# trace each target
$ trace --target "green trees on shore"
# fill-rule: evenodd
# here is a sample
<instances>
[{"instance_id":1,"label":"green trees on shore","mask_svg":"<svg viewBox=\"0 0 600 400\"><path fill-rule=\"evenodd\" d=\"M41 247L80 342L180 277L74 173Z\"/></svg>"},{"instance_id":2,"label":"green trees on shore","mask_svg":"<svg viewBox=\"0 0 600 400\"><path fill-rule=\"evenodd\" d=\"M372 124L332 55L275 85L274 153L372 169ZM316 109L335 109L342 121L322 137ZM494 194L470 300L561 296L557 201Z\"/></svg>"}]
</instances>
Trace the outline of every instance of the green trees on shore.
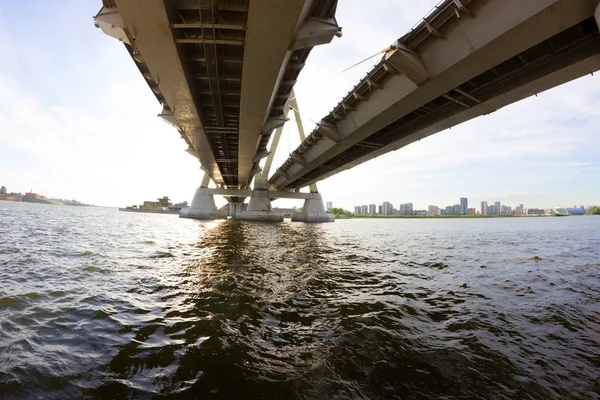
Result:
<instances>
[{"instance_id":1,"label":"green trees on shore","mask_svg":"<svg viewBox=\"0 0 600 400\"><path fill-rule=\"evenodd\" d=\"M600 206L595 206L591 207L588 213L591 215L600 215Z\"/></svg>"},{"instance_id":2,"label":"green trees on shore","mask_svg":"<svg viewBox=\"0 0 600 400\"><path fill-rule=\"evenodd\" d=\"M334 207L329 210L328 213L335 215L337 217L342 216L349 217L353 214L341 208Z\"/></svg>"}]
</instances>

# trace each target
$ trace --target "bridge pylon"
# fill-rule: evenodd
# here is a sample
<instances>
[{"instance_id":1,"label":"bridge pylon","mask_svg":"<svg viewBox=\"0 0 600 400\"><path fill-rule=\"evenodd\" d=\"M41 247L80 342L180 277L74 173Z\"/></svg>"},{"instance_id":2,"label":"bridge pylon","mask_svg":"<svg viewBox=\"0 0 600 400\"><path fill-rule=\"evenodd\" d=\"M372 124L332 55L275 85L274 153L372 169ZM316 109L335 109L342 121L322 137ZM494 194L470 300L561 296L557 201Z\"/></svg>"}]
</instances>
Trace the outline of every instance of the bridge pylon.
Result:
<instances>
[{"instance_id":1,"label":"bridge pylon","mask_svg":"<svg viewBox=\"0 0 600 400\"><path fill-rule=\"evenodd\" d=\"M311 194L310 198L305 199L302 211L295 212L292 216L292 221L305 222L333 222L334 218L332 214L327 214L324 205L322 197L318 191L316 183L314 183L308 186ZM301 142L305 140L305 134L299 110L299 108L294 91L292 89L289 102L290 108L294 113L294 115Z\"/></svg>"},{"instance_id":2,"label":"bridge pylon","mask_svg":"<svg viewBox=\"0 0 600 400\"><path fill-rule=\"evenodd\" d=\"M252 196L251 196L246 210L239 212L234 215L234 219L257 221L280 222L284 220L283 213L274 212L271 205L271 200L267 186L269 170L272 164L275 152L278 146L283 129L283 125L277 128L270 147L269 152L262 171L255 174L254 178ZM284 116L287 116L290 109L288 100L284 107Z\"/></svg>"}]
</instances>

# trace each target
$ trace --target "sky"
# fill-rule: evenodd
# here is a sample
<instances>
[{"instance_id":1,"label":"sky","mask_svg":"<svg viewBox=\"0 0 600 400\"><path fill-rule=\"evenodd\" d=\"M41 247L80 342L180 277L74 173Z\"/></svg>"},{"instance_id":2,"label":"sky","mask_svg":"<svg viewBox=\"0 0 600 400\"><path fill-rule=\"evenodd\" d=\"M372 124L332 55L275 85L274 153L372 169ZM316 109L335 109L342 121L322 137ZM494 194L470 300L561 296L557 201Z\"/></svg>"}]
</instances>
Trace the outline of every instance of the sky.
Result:
<instances>
[{"instance_id":1,"label":"sky","mask_svg":"<svg viewBox=\"0 0 600 400\"><path fill-rule=\"evenodd\" d=\"M33 191L50 197L74 199L96 205L125 206L167 195L174 201L191 200L203 176L197 160L184 151L187 147L175 129L156 117L161 108L122 44L93 26L93 17L101 7L101 0L64 0L60 2L27 1L0 1L0 112L0 184L15 192ZM600 74L587 76L506 107L367 162L318 183L319 191L336 206L352 210L355 205L412 202L415 209L459 203L459 197L467 197L472 208L484 200L513 206L523 203L526 208L600 204L600 106ZM341 74L340 71L382 50L404 34L439 1L435 0L377 0L364 7L364 0L339 0L337 19L344 36L313 50L295 88L306 133L311 132L315 122L324 117L378 59L374 58ZM285 127L273 167L281 164L300 142L292 122ZM299 205L290 200L278 200L274 206Z\"/></svg>"}]
</instances>

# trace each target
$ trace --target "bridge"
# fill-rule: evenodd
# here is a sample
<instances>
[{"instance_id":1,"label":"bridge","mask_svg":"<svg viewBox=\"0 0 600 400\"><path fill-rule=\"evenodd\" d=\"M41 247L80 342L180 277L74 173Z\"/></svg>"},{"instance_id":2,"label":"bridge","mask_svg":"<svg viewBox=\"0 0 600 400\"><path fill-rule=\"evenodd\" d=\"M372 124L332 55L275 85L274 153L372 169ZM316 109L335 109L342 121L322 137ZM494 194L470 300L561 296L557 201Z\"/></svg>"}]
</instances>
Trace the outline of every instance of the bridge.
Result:
<instances>
[{"instance_id":1,"label":"bridge","mask_svg":"<svg viewBox=\"0 0 600 400\"><path fill-rule=\"evenodd\" d=\"M259 163L268 155L267 146L273 131L285 123L284 108L294 85L313 47L328 43L336 36L341 36L341 29L334 18L338 0L103 0L101 9L94 19L97 27L122 42L162 107L160 117L175 127L188 146L187 151L199 160L205 176L190 210L184 210L182 216L216 218L213 197L205 191L211 179L219 188L230 188L228 199L235 205L241 202L255 175L261 170ZM274 219L268 203L266 219Z\"/></svg>"},{"instance_id":2,"label":"bridge","mask_svg":"<svg viewBox=\"0 0 600 400\"><path fill-rule=\"evenodd\" d=\"M270 187L282 190L292 190L306 186L364 162L481 115L489 114L504 106L600 69L600 37L598 31L600 12L597 0L459 0L448 0L441 3L413 29L394 43L385 55L348 93L276 171L269 181Z\"/></svg>"},{"instance_id":3,"label":"bridge","mask_svg":"<svg viewBox=\"0 0 600 400\"><path fill-rule=\"evenodd\" d=\"M299 115L296 119L301 145L269 176L274 154L289 111L299 112L292 89L314 46L326 44L342 34L335 17L338 0L103 0L103 7L95 18L96 25L109 35L121 40L163 108L159 116L175 127L206 174L189 208L181 211L182 218L226 218L216 210L213 195L225 195L230 204L230 213L239 219L282 220L271 210L271 198L304 198L304 211L293 216L294 221L328 221L316 183L320 180L458 124L600 69L599 0L444 0L406 34L393 43L378 62L318 124L306 138ZM249 208L241 213L240 203L250 196ZM299 189L308 186L311 193L299 193ZM207 187L212 179L217 189Z\"/></svg>"}]
</instances>

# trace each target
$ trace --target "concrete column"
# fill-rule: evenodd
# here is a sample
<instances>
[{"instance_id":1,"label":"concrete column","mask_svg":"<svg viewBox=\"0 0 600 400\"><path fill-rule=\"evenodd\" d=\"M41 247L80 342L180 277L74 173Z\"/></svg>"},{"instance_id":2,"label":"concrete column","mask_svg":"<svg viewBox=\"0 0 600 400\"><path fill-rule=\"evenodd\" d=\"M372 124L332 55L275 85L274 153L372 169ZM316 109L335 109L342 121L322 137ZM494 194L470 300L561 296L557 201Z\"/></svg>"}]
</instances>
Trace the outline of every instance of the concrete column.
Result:
<instances>
[{"instance_id":1,"label":"concrete column","mask_svg":"<svg viewBox=\"0 0 600 400\"><path fill-rule=\"evenodd\" d=\"M208 188L200 186L196 191L190 207L181 209L179 215L182 218L205 219L227 219L227 213L224 211L217 210L213 195L209 194Z\"/></svg>"},{"instance_id":2,"label":"concrete column","mask_svg":"<svg viewBox=\"0 0 600 400\"><path fill-rule=\"evenodd\" d=\"M239 220L264 221L279 222L283 221L283 214L272 212L271 201L267 187L267 176L265 172L255 174L254 179L254 189L246 210L239 212L234 217Z\"/></svg>"},{"instance_id":3,"label":"concrete column","mask_svg":"<svg viewBox=\"0 0 600 400\"><path fill-rule=\"evenodd\" d=\"M254 179L253 185L255 190L267 190L268 179L267 174L269 173L264 171L263 172L255 174Z\"/></svg>"},{"instance_id":4,"label":"concrete column","mask_svg":"<svg viewBox=\"0 0 600 400\"><path fill-rule=\"evenodd\" d=\"M334 216L326 213L321 194L319 193L311 193L310 198L306 199L304 203L302 212L295 212L292 216L292 221L305 222L334 222Z\"/></svg>"},{"instance_id":5,"label":"concrete column","mask_svg":"<svg viewBox=\"0 0 600 400\"><path fill-rule=\"evenodd\" d=\"M293 110L300 139L301 144L305 140L306 136L303 127L303 125L299 111L299 106L296 99L295 93L292 88L290 96L289 104ZM318 191L316 183L314 183L308 186L311 193L317 193Z\"/></svg>"},{"instance_id":6,"label":"concrete column","mask_svg":"<svg viewBox=\"0 0 600 400\"><path fill-rule=\"evenodd\" d=\"M244 211L235 215L235 218L239 220L261 221L274 222L280 222L284 219L282 214L280 213L273 212L271 205L271 201L267 190L253 190L252 196L250 199L247 209Z\"/></svg>"},{"instance_id":7,"label":"concrete column","mask_svg":"<svg viewBox=\"0 0 600 400\"><path fill-rule=\"evenodd\" d=\"M302 212L295 212L292 216L292 221L303 222L334 222L334 216L326 213L321 194L318 191L316 183L314 183L308 186L311 194L310 198L305 199ZM294 91L292 89L291 98L289 102L294 114L301 143L305 140L305 134Z\"/></svg>"},{"instance_id":8,"label":"concrete column","mask_svg":"<svg viewBox=\"0 0 600 400\"><path fill-rule=\"evenodd\" d=\"M235 216L241 212L242 212L242 210L243 202L229 202L230 209L229 213L231 216Z\"/></svg>"},{"instance_id":9,"label":"concrete column","mask_svg":"<svg viewBox=\"0 0 600 400\"><path fill-rule=\"evenodd\" d=\"M594 14L595 19L597 24L600 30L600 3L599 3L596 8Z\"/></svg>"},{"instance_id":10,"label":"concrete column","mask_svg":"<svg viewBox=\"0 0 600 400\"><path fill-rule=\"evenodd\" d=\"M180 218L207 219L227 219L227 212L217 210L213 195L209 194L208 187L210 181L210 177L206 172L199 188L197 188L190 207L182 208L179 214Z\"/></svg>"}]
</instances>

